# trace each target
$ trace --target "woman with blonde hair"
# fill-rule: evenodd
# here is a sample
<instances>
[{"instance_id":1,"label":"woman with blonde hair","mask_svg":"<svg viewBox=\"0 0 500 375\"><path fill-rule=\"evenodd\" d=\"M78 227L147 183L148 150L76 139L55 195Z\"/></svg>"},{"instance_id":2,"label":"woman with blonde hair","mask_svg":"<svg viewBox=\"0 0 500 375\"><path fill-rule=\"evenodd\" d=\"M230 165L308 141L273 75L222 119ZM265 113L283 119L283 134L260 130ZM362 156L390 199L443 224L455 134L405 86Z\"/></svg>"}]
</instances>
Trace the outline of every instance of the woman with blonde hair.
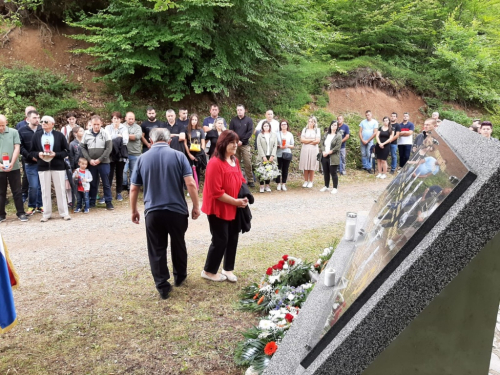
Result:
<instances>
[{"instance_id":1,"label":"woman with blonde hair","mask_svg":"<svg viewBox=\"0 0 500 375\"><path fill-rule=\"evenodd\" d=\"M299 169L304 171L304 183L301 187L308 188L312 188L313 186L314 173L318 168L318 162L317 158L319 151L318 145L321 138L320 130L318 128L316 116L311 116L308 121L307 126L302 131L300 140L302 144L302 147L299 162Z\"/></svg>"}]
</instances>

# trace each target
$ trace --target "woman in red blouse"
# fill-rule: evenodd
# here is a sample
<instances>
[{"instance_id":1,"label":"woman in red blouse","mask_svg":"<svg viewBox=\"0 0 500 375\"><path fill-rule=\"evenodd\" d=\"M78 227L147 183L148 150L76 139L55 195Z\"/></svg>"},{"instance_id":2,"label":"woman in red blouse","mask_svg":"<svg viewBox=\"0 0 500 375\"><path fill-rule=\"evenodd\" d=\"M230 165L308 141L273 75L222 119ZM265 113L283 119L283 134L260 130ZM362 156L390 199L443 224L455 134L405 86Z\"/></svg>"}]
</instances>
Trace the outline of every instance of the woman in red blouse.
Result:
<instances>
[{"instance_id":1,"label":"woman in red blouse","mask_svg":"<svg viewBox=\"0 0 500 375\"><path fill-rule=\"evenodd\" d=\"M200 277L214 281L225 281L236 282L237 278L233 273L239 233L236 227L236 208L248 206L248 198L239 199L238 196L242 183L246 182L240 169L238 161L235 156L239 141L239 137L234 131L226 130L220 134L216 146L214 157L210 159L206 171L206 176L203 193L203 202L201 210L207 215L212 236L212 240L208 252L204 269ZM223 271L217 273L223 257L224 258Z\"/></svg>"}]
</instances>

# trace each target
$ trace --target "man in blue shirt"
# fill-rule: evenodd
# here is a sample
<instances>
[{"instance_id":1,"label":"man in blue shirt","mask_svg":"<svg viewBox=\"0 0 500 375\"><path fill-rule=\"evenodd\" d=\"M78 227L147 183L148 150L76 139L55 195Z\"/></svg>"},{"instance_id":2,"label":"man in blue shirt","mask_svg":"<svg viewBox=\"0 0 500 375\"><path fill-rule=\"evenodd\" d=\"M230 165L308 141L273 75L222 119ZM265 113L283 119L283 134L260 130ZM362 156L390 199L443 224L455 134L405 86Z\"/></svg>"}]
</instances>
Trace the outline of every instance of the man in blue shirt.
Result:
<instances>
[{"instance_id":1,"label":"man in blue shirt","mask_svg":"<svg viewBox=\"0 0 500 375\"><path fill-rule=\"evenodd\" d=\"M365 113L366 119L362 121L359 125L359 137L361 142L361 146L362 164L363 168L371 174L373 173L371 163L371 152L370 150L373 144L373 140L377 134L378 126L378 122L372 118L372 113L369 109Z\"/></svg>"},{"instance_id":2,"label":"man in blue shirt","mask_svg":"<svg viewBox=\"0 0 500 375\"><path fill-rule=\"evenodd\" d=\"M338 129L343 131L344 136L342 140L342 143L340 153L340 159L339 172L342 176L346 174L346 142L350 137L350 130L348 124L343 123L344 119L342 115L339 115L337 118L338 125Z\"/></svg>"},{"instance_id":3,"label":"man in blue shirt","mask_svg":"<svg viewBox=\"0 0 500 375\"><path fill-rule=\"evenodd\" d=\"M151 271L158 291L162 299L167 299L172 288L168 280L170 276L167 263L168 234L171 239L171 252L175 285L180 286L187 277L187 252L184 235L188 227L189 210L184 195L183 187L185 183L193 203L192 219L196 220L200 214L198 192L190 164L183 153L170 148L170 132L163 128L155 128L150 131L150 141L152 145L149 151L141 155L138 159L131 178L130 202L132 211L132 222L139 224L140 216L137 205L138 195L141 186L143 186L144 194L145 218L148 252Z\"/></svg>"}]
</instances>

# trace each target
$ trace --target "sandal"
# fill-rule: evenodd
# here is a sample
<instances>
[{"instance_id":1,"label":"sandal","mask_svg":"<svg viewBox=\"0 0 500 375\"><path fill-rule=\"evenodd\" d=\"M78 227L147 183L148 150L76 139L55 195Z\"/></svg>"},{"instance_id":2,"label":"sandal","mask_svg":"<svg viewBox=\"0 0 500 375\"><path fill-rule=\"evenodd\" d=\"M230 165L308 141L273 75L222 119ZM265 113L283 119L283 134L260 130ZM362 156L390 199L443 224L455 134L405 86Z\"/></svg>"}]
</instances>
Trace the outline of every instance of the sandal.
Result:
<instances>
[{"instance_id":1,"label":"sandal","mask_svg":"<svg viewBox=\"0 0 500 375\"><path fill-rule=\"evenodd\" d=\"M201 273L201 277L210 281L217 282L222 282L227 280L227 276L221 274L220 273L219 278L215 279L211 278L206 274L204 270Z\"/></svg>"}]
</instances>

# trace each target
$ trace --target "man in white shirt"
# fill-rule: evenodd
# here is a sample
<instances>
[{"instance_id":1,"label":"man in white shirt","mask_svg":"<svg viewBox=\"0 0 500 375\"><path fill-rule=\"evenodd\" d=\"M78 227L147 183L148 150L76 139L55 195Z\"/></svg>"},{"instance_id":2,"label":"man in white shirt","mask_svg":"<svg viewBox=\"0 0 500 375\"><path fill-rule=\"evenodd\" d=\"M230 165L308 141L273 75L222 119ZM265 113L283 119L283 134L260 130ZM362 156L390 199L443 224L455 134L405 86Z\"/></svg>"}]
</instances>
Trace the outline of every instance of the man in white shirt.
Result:
<instances>
[{"instance_id":1,"label":"man in white shirt","mask_svg":"<svg viewBox=\"0 0 500 375\"><path fill-rule=\"evenodd\" d=\"M274 119L274 114L273 110L270 109L266 112L265 116L266 118L259 121L254 131L255 139L255 149L257 149L257 138L262 129L262 125L264 121L268 121L270 123L271 127L271 132L278 134L279 130L279 123L278 121Z\"/></svg>"},{"instance_id":2,"label":"man in white shirt","mask_svg":"<svg viewBox=\"0 0 500 375\"><path fill-rule=\"evenodd\" d=\"M368 173L372 174L371 156L371 152L370 150L373 144L373 140L377 134L378 128L378 122L372 118L372 113L369 109L365 113L366 119L360 122L359 127L359 136L361 144L362 166Z\"/></svg>"}]
</instances>

